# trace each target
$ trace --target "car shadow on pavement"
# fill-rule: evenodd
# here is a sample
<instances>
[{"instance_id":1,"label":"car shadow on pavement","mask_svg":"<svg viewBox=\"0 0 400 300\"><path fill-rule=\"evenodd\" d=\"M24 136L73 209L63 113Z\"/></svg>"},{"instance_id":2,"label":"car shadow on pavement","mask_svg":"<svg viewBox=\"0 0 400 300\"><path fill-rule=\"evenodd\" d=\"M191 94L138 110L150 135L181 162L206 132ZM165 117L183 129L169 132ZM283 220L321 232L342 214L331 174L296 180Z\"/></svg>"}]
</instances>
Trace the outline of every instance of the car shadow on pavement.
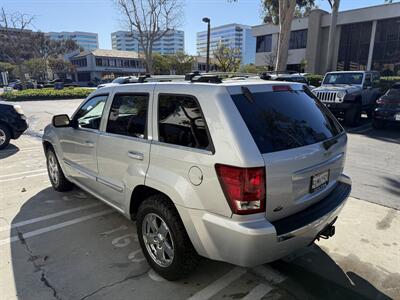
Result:
<instances>
[{"instance_id":1,"label":"car shadow on pavement","mask_svg":"<svg viewBox=\"0 0 400 300\"><path fill-rule=\"evenodd\" d=\"M377 299L381 300L392 299L380 291L371 283L360 275L350 271L346 272L322 249L319 246L315 245L300 251L292 256L272 263L270 265L282 272L298 285L300 285L317 299L331 300L342 299ZM290 282L285 283L290 285Z\"/></svg>"},{"instance_id":2,"label":"car shadow on pavement","mask_svg":"<svg viewBox=\"0 0 400 300\"><path fill-rule=\"evenodd\" d=\"M397 176L397 180L395 179L396 177L392 178L386 176L382 178L385 180L386 184L382 188L386 190L390 193L396 196L400 199L400 176Z\"/></svg>"},{"instance_id":3,"label":"car shadow on pavement","mask_svg":"<svg viewBox=\"0 0 400 300\"><path fill-rule=\"evenodd\" d=\"M9 146L2 150L0 150L0 160L11 156L19 152L21 150L18 147L12 144L9 144Z\"/></svg>"}]
</instances>

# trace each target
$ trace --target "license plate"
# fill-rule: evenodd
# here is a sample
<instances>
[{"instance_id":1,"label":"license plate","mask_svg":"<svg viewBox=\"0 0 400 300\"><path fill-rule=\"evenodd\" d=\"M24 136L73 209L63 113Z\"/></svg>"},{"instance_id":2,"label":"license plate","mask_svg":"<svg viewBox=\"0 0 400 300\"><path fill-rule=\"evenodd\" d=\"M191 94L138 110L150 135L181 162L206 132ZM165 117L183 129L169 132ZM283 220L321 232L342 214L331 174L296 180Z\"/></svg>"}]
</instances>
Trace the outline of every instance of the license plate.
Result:
<instances>
[{"instance_id":1,"label":"license plate","mask_svg":"<svg viewBox=\"0 0 400 300\"><path fill-rule=\"evenodd\" d=\"M310 193L313 193L321 190L327 186L329 182L329 170L324 172L311 176L310 189Z\"/></svg>"},{"instance_id":2,"label":"license plate","mask_svg":"<svg viewBox=\"0 0 400 300\"><path fill-rule=\"evenodd\" d=\"M396 121L400 121L400 114L396 114L395 117L395 119Z\"/></svg>"}]
</instances>

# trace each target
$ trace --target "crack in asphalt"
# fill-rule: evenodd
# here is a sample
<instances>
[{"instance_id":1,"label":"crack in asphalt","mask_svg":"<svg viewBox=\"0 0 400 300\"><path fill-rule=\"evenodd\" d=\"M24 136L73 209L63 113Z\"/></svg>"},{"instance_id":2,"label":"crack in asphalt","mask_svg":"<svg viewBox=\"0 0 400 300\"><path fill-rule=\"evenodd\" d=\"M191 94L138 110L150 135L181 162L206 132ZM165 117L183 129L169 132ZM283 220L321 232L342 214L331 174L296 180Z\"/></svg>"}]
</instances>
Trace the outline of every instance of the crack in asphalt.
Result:
<instances>
[{"instance_id":1,"label":"crack in asphalt","mask_svg":"<svg viewBox=\"0 0 400 300\"><path fill-rule=\"evenodd\" d=\"M87 298L91 297L102 290L106 289L107 288L115 286L131 279L139 278L143 276L149 272L150 268L149 267L146 271L135 275L128 276L121 280L113 282L114 283L107 284L86 295L84 297L80 298L80 300L89 299Z\"/></svg>"},{"instance_id":2,"label":"crack in asphalt","mask_svg":"<svg viewBox=\"0 0 400 300\"><path fill-rule=\"evenodd\" d=\"M53 297L58 300L62 300L62 299L58 294L55 288L51 284L46 276L46 272L44 268L39 264L35 262L38 258L38 256L34 255L32 250L26 241L24 237L22 232L20 231L18 227L14 228L16 229L19 240L24 247L29 256L29 262L30 260L35 268L35 271L41 271L41 280L47 288L51 289L53 293Z\"/></svg>"}]
</instances>

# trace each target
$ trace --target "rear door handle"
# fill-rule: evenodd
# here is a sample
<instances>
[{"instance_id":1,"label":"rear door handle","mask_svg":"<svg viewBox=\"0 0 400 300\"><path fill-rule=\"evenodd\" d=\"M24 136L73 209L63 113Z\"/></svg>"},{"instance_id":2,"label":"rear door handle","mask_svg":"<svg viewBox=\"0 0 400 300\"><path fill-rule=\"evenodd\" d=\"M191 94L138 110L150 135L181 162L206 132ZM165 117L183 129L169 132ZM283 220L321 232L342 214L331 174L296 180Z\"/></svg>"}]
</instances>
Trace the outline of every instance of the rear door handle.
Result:
<instances>
[{"instance_id":1,"label":"rear door handle","mask_svg":"<svg viewBox=\"0 0 400 300\"><path fill-rule=\"evenodd\" d=\"M139 160L143 160L144 158L144 154L139 152L132 151L128 151L128 157L134 159Z\"/></svg>"}]
</instances>

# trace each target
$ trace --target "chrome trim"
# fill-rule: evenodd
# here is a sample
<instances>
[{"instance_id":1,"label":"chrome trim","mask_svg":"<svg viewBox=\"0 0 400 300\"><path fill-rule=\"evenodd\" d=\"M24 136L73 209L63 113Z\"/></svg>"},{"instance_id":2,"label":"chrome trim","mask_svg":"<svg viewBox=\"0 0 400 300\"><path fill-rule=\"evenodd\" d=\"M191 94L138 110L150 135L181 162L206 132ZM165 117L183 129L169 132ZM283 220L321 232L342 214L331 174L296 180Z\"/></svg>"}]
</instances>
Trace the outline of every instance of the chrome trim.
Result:
<instances>
[{"instance_id":1,"label":"chrome trim","mask_svg":"<svg viewBox=\"0 0 400 300\"><path fill-rule=\"evenodd\" d=\"M132 141L139 142L147 144L150 144L151 142L151 140L143 138L144 139L130 136L121 135L112 133L104 132L100 132L99 136L111 137L120 138Z\"/></svg>"},{"instance_id":2,"label":"chrome trim","mask_svg":"<svg viewBox=\"0 0 400 300\"><path fill-rule=\"evenodd\" d=\"M95 181L96 181L97 177L91 174L86 171L82 170L74 163L68 160L64 159L63 158L63 162L67 165L73 169L78 173L86 177Z\"/></svg>"},{"instance_id":3,"label":"chrome trim","mask_svg":"<svg viewBox=\"0 0 400 300\"><path fill-rule=\"evenodd\" d=\"M166 143L152 140L154 141L150 142L155 145L157 145L171 148L188 151L196 153L204 154L209 155L213 155L213 152L209 151L210 150L199 149L183 146Z\"/></svg>"},{"instance_id":4,"label":"chrome trim","mask_svg":"<svg viewBox=\"0 0 400 300\"><path fill-rule=\"evenodd\" d=\"M128 151L128 154L127 154L129 158L130 158L138 160L144 160L144 154L139 152L132 151Z\"/></svg>"},{"instance_id":5,"label":"chrome trim","mask_svg":"<svg viewBox=\"0 0 400 300\"><path fill-rule=\"evenodd\" d=\"M316 165L299 170L295 172L292 176L292 180L294 180L301 179L303 174L310 172L316 169L322 168L335 162L342 158L344 156L344 152L341 152L335 156L323 162Z\"/></svg>"},{"instance_id":6,"label":"chrome trim","mask_svg":"<svg viewBox=\"0 0 400 300\"><path fill-rule=\"evenodd\" d=\"M122 193L124 189L125 188L116 185L105 180L101 178L97 177L96 180L98 182L118 192Z\"/></svg>"}]
</instances>

